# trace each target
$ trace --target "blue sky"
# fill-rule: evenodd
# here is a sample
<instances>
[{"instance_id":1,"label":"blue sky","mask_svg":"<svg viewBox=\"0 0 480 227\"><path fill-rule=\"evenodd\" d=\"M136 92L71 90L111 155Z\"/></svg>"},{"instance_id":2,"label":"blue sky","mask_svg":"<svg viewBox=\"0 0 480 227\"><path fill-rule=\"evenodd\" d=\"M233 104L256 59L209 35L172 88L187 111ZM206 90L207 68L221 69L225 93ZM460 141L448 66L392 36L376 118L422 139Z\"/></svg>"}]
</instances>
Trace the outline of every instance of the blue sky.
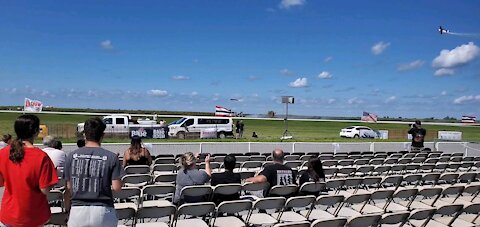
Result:
<instances>
[{"instance_id":1,"label":"blue sky","mask_svg":"<svg viewBox=\"0 0 480 227\"><path fill-rule=\"evenodd\" d=\"M279 97L283 95L295 95L296 103L290 107L290 113L301 115L334 116L360 116L364 110L381 116L406 117L436 117L474 115L480 115L480 13L480 1L334 1L290 0L258 1L249 0L183 1L1 1L0 14L0 105L21 105L25 97L41 100L46 105L61 107L179 110L213 112L216 104L241 112L262 114L270 110L284 113ZM439 34L437 30L439 25L458 33L475 33L465 35Z\"/></svg>"}]
</instances>

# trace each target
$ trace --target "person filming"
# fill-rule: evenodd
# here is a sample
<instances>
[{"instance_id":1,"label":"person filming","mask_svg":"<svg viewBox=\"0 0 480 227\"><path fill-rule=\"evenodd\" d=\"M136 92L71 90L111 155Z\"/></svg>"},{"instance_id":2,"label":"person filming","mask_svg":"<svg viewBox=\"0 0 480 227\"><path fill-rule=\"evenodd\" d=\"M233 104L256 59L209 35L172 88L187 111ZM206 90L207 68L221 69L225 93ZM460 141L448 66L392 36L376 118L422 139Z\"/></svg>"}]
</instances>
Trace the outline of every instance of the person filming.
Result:
<instances>
[{"instance_id":1,"label":"person filming","mask_svg":"<svg viewBox=\"0 0 480 227\"><path fill-rule=\"evenodd\" d=\"M416 120L414 124L411 125L411 129L407 132L412 135L411 151L413 152L416 151L422 151L424 147L424 140L426 135L426 131L423 127L422 129L421 122L418 120Z\"/></svg>"}]
</instances>

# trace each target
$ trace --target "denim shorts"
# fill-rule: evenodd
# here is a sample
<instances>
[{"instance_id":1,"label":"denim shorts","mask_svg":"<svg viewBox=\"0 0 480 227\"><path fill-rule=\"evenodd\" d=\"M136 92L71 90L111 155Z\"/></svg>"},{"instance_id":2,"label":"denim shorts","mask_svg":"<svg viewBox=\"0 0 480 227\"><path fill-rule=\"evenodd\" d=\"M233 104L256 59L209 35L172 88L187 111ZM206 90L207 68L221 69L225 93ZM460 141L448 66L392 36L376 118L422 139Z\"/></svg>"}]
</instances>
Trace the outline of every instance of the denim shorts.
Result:
<instances>
[{"instance_id":1,"label":"denim shorts","mask_svg":"<svg viewBox=\"0 0 480 227\"><path fill-rule=\"evenodd\" d=\"M89 227L93 226L112 227L116 227L118 224L118 220L115 208L111 207L99 206L72 206L70 212L68 223L68 227Z\"/></svg>"}]
</instances>

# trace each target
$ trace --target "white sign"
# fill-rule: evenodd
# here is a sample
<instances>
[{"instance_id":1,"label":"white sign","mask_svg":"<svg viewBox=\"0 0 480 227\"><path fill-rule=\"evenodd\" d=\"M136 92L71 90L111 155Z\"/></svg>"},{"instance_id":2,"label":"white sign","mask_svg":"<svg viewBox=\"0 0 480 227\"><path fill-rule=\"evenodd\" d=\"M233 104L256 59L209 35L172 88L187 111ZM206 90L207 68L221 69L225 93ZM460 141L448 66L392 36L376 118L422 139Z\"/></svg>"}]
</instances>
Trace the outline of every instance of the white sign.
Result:
<instances>
[{"instance_id":1,"label":"white sign","mask_svg":"<svg viewBox=\"0 0 480 227\"><path fill-rule=\"evenodd\" d=\"M379 130L378 133L379 131L378 135L379 133L378 138L381 139L388 139L389 132L387 131L389 130Z\"/></svg>"},{"instance_id":2,"label":"white sign","mask_svg":"<svg viewBox=\"0 0 480 227\"><path fill-rule=\"evenodd\" d=\"M462 139L462 132L452 131L438 131L438 139L443 140L457 141L461 141Z\"/></svg>"},{"instance_id":3,"label":"white sign","mask_svg":"<svg viewBox=\"0 0 480 227\"><path fill-rule=\"evenodd\" d=\"M217 132L216 128L207 128L202 130L201 130L200 134L200 138L202 139L207 138L217 138Z\"/></svg>"},{"instance_id":4,"label":"white sign","mask_svg":"<svg viewBox=\"0 0 480 227\"><path fill-rule=\"evenodd\" d=\"M29 98L25 98L24 105L24 112L40 112L42 111L43 103L41 101L28 99Z\"/></svg>"}]
</instances>

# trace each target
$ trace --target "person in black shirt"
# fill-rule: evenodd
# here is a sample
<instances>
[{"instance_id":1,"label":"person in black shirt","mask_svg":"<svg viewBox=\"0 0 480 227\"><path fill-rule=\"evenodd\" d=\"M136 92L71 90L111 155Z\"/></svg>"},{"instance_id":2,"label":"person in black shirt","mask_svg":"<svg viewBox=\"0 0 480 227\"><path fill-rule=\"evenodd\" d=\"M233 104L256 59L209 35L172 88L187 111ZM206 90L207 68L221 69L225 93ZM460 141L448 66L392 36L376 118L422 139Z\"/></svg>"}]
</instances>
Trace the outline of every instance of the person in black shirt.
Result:
<instances>
[{"instance_id":1,"label":"person in black shirt","mask_svg":"<svg viewBox=\"0 0 480 227\"><path fill-rule=\"evenodd\" d=\"M225 156L224 161L225 172L212 174L211 181L211 186L215 186L219 184L227 184L236 183L240 184L241 182L241 175L238 173L234 173L233 171L235 167L236 163L236 159L234 155L230 155ZM235 200L239 199L239 195L237 192L236 194L230 195L215 195L213 199L213 201L217 204L221 203L222 201L226 201Z\"/></svg>"},{"instance_id":2,"label":"person in black shirt","mask_svg":"<svg viewBox=\"0 0 480 227\"><path fill-rule=\"evenodd\" d=\"M426 135L426 131L423 127L422 129L421 122L418 120L416 120L414 124L410 127L412 128L407 132L412 135L411 151L419 151L423 150L424 144L424 140Z\"/></svg>"},{"instance_id":3,"label":"person in black shirt","mask_svg":"<svg viewBox=\"0 0 480 227\"><path fill-rule=\"evenodd\" d=\"M287 185L296 184L296 178L295 174L291 168L283 164L284 160L284 154L283 150L276 148L272 153L273 164L265 166L265 167L257 176L250 178L246 179L247 182L258 183L268 182L270 187L278 185Z\"/></svg>"},{"instance_id":4,"label":"person in black shirt","mask_svg":"<svg viewBox=\"0 0 480 227\"><path fill-rule=\"evenodd\" d=\"M322 182L325 180L325 176L321 161L320 159L316 158L311 158L307 163L307 171L303 172L303 173L300 177L299 181L299 185L302 185L307 182Z\"/></svg>"}]
</instances>

